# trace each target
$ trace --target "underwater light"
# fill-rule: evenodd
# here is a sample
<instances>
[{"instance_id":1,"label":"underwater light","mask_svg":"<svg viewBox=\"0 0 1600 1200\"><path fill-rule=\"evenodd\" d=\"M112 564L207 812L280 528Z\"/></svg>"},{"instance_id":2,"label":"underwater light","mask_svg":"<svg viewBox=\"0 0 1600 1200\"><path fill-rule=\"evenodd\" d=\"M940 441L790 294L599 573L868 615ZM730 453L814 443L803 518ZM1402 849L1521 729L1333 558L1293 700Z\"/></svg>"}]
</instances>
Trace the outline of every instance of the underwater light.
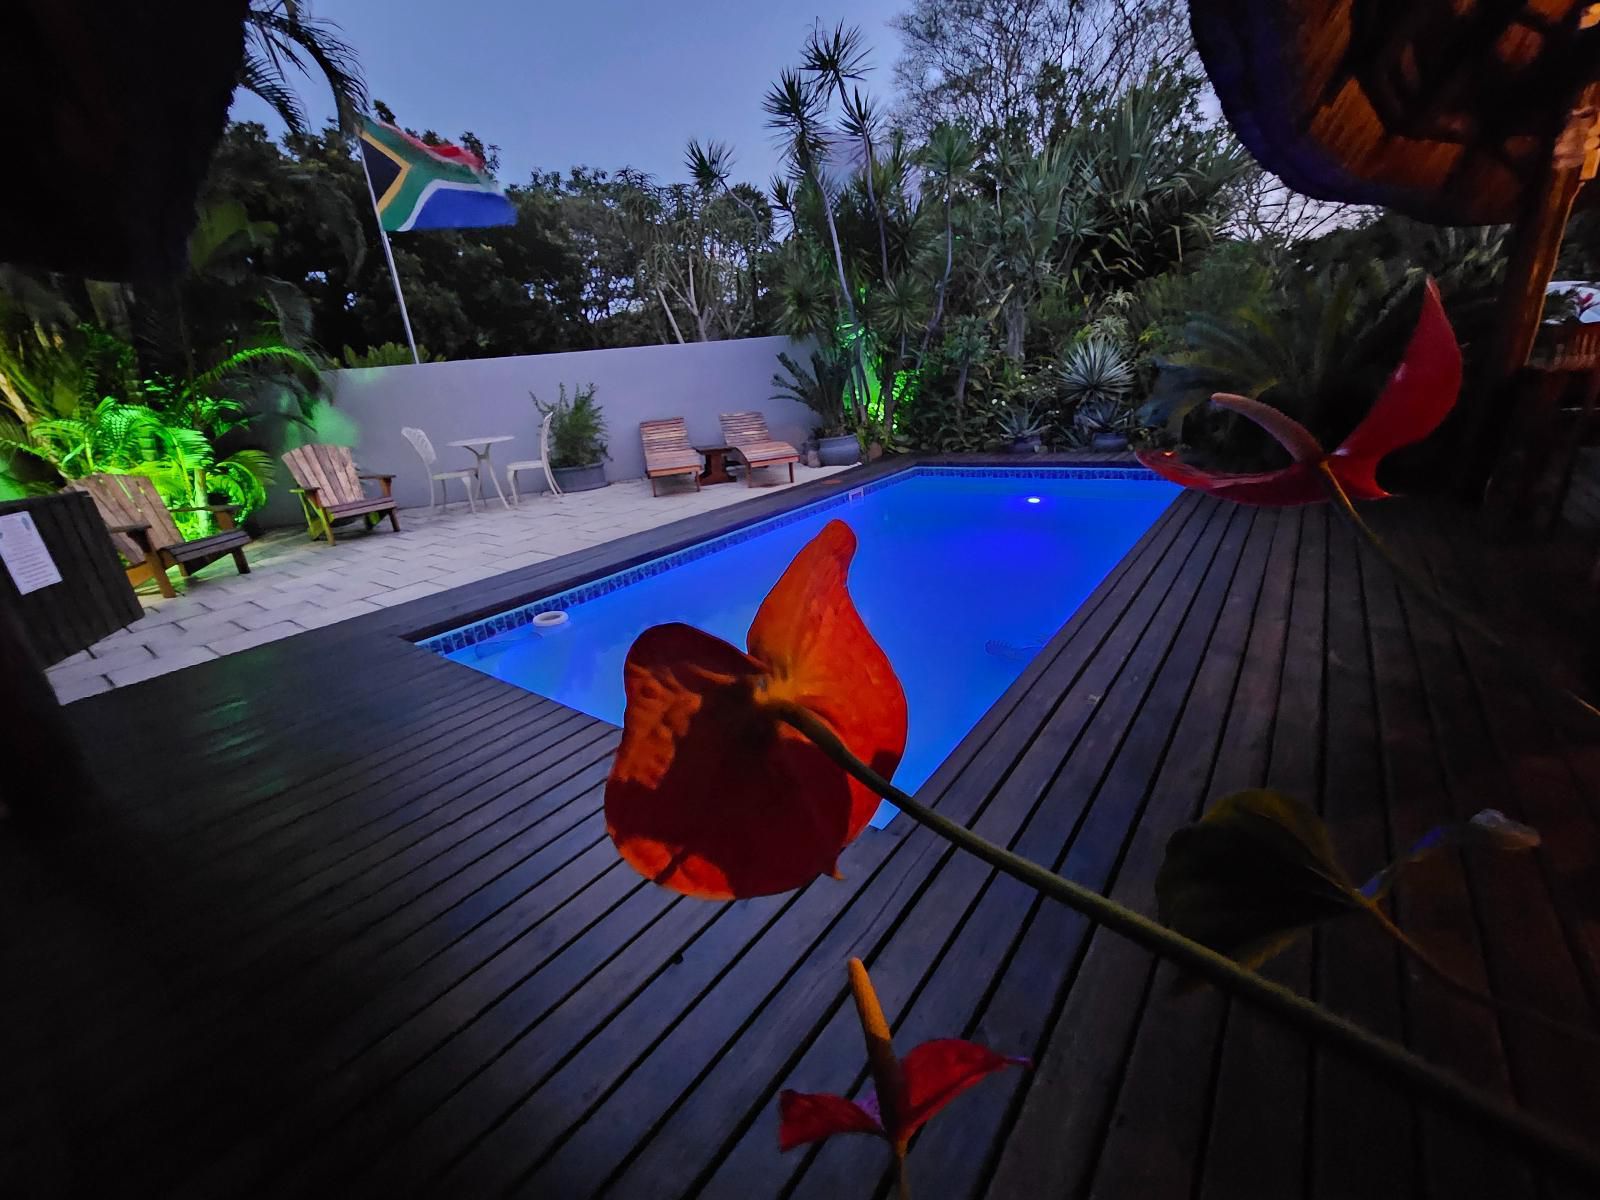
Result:
<instances>
[{"instance_id":1,"label":"underwater light","mask_svg":"<svg viewBox=\"0 0 1600 1200\"><path fill-rule=\"evenodd\" d=\"M1026 498L1028 504L1037 504L1041 503L1041 498L1037 496L1030 496Z\"/></svg>"}]
</instances>

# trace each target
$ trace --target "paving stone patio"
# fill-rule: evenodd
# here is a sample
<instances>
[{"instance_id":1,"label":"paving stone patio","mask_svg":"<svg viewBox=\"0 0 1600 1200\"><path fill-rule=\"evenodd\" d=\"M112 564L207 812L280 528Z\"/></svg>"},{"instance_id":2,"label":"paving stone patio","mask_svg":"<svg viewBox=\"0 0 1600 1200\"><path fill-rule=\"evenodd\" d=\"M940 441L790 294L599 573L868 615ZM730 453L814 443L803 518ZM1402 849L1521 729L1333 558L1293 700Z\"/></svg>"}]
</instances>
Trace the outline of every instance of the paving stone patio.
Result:
<instances>
[{"instance_id":1,"label":"paving stone patio","mask_svg":"<svg viewBox=\"0 0 1600 1200\"><path fill-rule=\"evenodd\" d=\"M427 508L404 510L398 535L385 525L369 534L352 525L333 548L307 539L304 529L274 530L250 544L251 575L240 577L226 559L187 581L171 572L179 596L165 600L150 586L139 593L146 612L140 621L53 667L48 674L59 698L65 703L593 546L706 511L726 507L771 490L724 484L696 490L675 481L663 481L661 495L653 498L646 480L618 482L604 489L555 498L537 494L509 511L492 498L488 510L472 514L458 501L447 513L431 513ZM796 485L843 469L798 467Z\"/></svg>"}]
</instances>

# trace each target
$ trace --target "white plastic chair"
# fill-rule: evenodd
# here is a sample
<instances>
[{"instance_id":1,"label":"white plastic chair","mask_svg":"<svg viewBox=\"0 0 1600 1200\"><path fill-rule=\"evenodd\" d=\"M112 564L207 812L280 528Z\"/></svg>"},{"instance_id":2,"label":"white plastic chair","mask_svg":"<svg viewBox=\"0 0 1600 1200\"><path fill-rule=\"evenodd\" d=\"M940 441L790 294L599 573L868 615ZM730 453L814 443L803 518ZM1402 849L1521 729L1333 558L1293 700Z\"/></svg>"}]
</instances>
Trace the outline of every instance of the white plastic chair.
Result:
<instances>
[{"instance_id":1,"label":"white plastic chair","mask_svg":"<svg viewBox=\"0 0 1600 1200\"><path fill-rule=\"evenodd\" d=\"M545 413L541 424L540 439L540 455L538 459L512 462L506 466L507 478L513 503L520 505L520 499L517 489L517 472L525 470L542 470L551 495L558 496L562 495L549 466L549 433L554 413Z\"/></svg>"},{"instance_id":2,"label":"white plastic chair","mask_svg":"<svg viewBox=\"0 0 1600 1200\"><path fill-rule=\"evenodd\" d=\"M475 496L482 487L476 469L468 469L439 472L433 470L437 460L437 455L427 434L419 428L403 427L402 432L421 458L429 475L430 513L436 508L432 484L438 481L444 511L448 511L448 493L446 485L449 480L461 480L466 491L469 508L476 514L477 510Z\"/></svg>"}]
</instances>

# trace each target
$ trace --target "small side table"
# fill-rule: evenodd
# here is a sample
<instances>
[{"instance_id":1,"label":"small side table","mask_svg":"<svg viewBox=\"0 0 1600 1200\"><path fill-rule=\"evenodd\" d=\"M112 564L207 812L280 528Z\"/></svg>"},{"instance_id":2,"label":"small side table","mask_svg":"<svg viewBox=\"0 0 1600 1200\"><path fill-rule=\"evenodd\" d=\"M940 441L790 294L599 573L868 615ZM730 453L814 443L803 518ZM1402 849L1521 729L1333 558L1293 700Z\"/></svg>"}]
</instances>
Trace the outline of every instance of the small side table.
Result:
<instances>
[{"instance_id":1,"label":"small side table","mask_svg":"<svg viewBox=\"0 0 1600 1200\"><path fill-rule=\"evenodd\" d=\"M458 439L448 442L448 446L467 449L476 459L479 483L479 494L486 497L483 485L483 476L486 471L502 502L509 512L511 506L499 482L491 461L492 445L514 440L513 435L496 435L492 436Z\"/></svg>"},{"instance_id":2,"label":"small side table","mask_svg":"<svg viewBox=\"0 0 1600 1200\"><path fill-rule=\"evenodd\" d=\"M706 458L705 468L700 477L701 485L709 485L733 482L733 476L727 471L727 456L734 448L724 445L715 446L695 446L694 449Z\"/></svg>"}]
</instances>

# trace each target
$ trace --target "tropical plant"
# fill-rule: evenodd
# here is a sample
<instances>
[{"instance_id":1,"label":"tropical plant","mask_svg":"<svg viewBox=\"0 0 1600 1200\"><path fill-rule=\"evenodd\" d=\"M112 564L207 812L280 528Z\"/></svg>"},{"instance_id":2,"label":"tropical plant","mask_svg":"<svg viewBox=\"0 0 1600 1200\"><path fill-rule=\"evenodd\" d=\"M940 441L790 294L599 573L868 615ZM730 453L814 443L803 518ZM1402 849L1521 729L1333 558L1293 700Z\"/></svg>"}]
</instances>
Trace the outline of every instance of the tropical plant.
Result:
<instances>
[{"instance_id":1,"label":"tropical plant","mask_svg":"<svg viewBox=\"0 0 1600 1200\"><path fill-rule=\"evenodd\" d=\"M1232 312L1193 313L1183 332L1185 348L1162 362L1149 402L1140 413L1141 424L1166 427L1173 436L1183 429L1185 418L1214 393L1233 393L1257 400L1294 418L1326 444L1337 444L1358 421L1392 365L1415 318L1421 291L1420 275L1393 282L1383 263L1369 261L1347 264L1322 272L1290 268L1267 295ZM1220 425L1207 421L1188 431L1194 440L1245 463L1268 448L1249 428L1225 417Z\"/></svg>"},{"instance_id":2,"label":"tropical plant","mask_svg":"<svg viewBox=\"0 0 1600 1200\"><path fill-rule=\"evenodd\" d=\"M851 369L847 356L836 348L822 346L811 351L809 369L782 351L777 360L789 377L774 373L771 383L775 390L772 398L796 400L810 408L818 417L821 436L838 436L844 432L846 416L843 398L850 383Z\"/></svg>"},{"instance_id":3,"label":"tropical plant","mask_svg":"<svg viewBox=\"0 0 1600 1200\"><path fill-rule=\"evenodd\" d=\"M548 405L540 401L536 394L529 392L536 407L542 414L552 414L550 433L551 467L556 468L570 468L594 465L609 457L606 441L607 431L602 411L595 399L596 389L595 384L575 385L569 401L564 383L559 385L558 401Z\"/></svg>"},{"instance_id":4,"label":"tropical plant","mask_svg":"<svg viewBox=\"0 0 1600 1200\"><path fill-rule=\"evenodd\" d=\"M1022 442L1041 435L1045 427L1045 423L1041 416L1031 405L1011 405L1001 410L998 420L998 427L1003 439L1013 442Z\"/></svg>"},{"instance_id":5,"label":"tropical plant","mask_svg":"<svg viewBox=\"0 0 1600 1200\"><path fill-rule=\"evenodd\" d=\"M142 403L108 397L80 408L74 416L42 419L26 426L25 439L4 438L0 446L47 462L65 481L99 473L143 475L150 478L170 508L202 508L218 498L240 507L240 520L265 503L275 471L271 456L258 449L241 449L218 459L212 439L245 424L249 417L236 402L205 396L165 379L146 381ZM210 513L178 513L174 519L187 536L203 536L213 531ZM171 411L162 412L162 395L171 396ZM180 422L184 412L195 425Z\"/></svg>"},{"instance_id":6,"label":"tropical plant","mask_svg":"<svg viewBox=\"0 0 1600 1200\"><path fill-rule=\"evenodd\" d=\"M39 464L29 478L35 490L51 488L62 481L102 472L148 475L171 507L202 507L216 499L241 507L241 519L264 504L275 470L271 457L259 449L237 446L238 436L257 418L250 402L260 388L297 377L302 388L321 386L317 362L286 346L270 345L238 349L188 380L155 372L141 378L133 347L104 331L86 324L52 342L49 356L31 355L29 371L16 375L22 417L0 426L0 449ZM210 531L210 514L179 514L179 526L194 537ZM226 438L236 447L224 454L217 444ZM18 475L15 457L9 473Z\"/></svg>"},{"instance_id":7,"label":"tropical plant","mask_svg":"<svg viewBox=\"0 0 1600 1200\"><path fill-rule=\"evenodd\" d=\"M387 342L359 352L349 345L343 346L340 357L343 366L348 369L405 365L412 365L414 361L410 347L394 342ZM416 360L426 363L446 361L444 356L430 353L425 345L418 344L416 348Z\"/></svg>"},{"instance_id":8,"label":"tropical plant","mask_svg":"<svg viewBox=\"0 0 1600 1200\"><path fill-rule=\"evenodd\" d=\"M1058 366L1063 399L1075 405L1093 404L1099 406L1123 403L1134 383L1133 370L1116 344L1105 338L1090 337L1067 348Z\"/></svg>"},{"instance_id":9,"label":"tropical plant","mask_svg":"<svg viewBox=\"0 0 1600 1200\"><path fill-rule=\"evenodd\" d=\"M366 108L367 94L356 54L332 22L309 16L302 0L251 0L245 19L246 46L238 86L267 102L292 132L302 133L306 131L305 111L289 80L290 69L302 73L318 72L330 87L341 122Z\"/></svg>"},{"instance_id":10,"label":"tropical plant","mask_svg":"<svg viewBox=\"0 0 1600 1200\"><path fill-rule=\"evenodd\" d=\"M1087 442L1102 434L1127 434L1137 427L1137 414L1125 401L1107 398L1080 401L1072 413L1072 441Z\"/></svg>"}]
</instances>

